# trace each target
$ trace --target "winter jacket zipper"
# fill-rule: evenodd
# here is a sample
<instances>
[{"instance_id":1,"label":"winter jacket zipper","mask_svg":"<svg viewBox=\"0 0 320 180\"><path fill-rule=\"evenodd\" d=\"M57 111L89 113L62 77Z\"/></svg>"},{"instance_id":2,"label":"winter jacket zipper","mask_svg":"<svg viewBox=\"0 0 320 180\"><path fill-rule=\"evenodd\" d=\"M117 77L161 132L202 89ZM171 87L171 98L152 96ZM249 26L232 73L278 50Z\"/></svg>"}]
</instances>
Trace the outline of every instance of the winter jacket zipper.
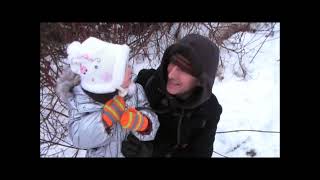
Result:
<instances>
[{"instance_id":1,"label":"winter jacket zipper","mask_svg":"<svg viewBox=\"0 0 320 180\"><path fill-rule=\"evenodd\" d=\"M173 147L171 151L168 152L163 156L168 157L172 157L172 155L176 149L178 149L180 145L181 141L181 128L182 120L184 115L184 111L182 108L182 113L179 118L178 120L177 133L177 144Z\"/></svg>"},{"instance_id":2,"label":"winter jacket zipper","mask_svg":"<svg viewBox=\"0 0 320 180\"><path fill-rule=\"evenodd\" d=\"M182 113L180 117L178 122L177 133L177 146L180 146L181 140L181 125L184 114L184 109L182 109Z\"/></svg>"}]
</instances>

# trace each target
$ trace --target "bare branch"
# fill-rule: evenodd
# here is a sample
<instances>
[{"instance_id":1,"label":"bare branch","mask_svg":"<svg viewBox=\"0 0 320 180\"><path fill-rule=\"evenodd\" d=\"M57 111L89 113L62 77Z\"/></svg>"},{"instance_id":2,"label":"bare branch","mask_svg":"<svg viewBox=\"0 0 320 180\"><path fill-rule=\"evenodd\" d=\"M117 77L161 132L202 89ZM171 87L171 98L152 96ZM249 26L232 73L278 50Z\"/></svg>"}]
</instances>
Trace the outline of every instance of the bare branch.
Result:
<instances>
[{"instance_id":1,"label":"bare branch","mask_svg":"<svg viewBox=\"0 0 320 180\"><path fill-rule=\"evenodd\" d=\"M240 132L245 132L243 131L250 132L255 132L270 133L281 133L277 131L271 131L257 130L232 130L230 131L219 131L215 132L218 134L221 133L225 133Z\"/></svg>"}]
</instances>

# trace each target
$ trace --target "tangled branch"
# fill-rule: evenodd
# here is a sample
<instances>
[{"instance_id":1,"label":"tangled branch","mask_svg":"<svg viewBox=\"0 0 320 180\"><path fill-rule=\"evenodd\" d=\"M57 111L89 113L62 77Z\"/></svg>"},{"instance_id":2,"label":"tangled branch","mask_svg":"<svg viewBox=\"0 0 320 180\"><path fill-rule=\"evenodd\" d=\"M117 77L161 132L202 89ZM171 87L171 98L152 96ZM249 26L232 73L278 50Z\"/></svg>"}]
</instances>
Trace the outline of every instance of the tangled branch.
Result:
<instances>
[{"instance_id":1,"label":"tangled branch","mask_svg":"<svg viewBox=\"0 0 320 180\"><path fill-rule=\"evenodd\" d=\"M240 132L246 132L244 131L249 132L255 132L270 133L281 133L276 131L271 131L257 130L232 130L230 131L219 131L215 132L218 134L221 133L225 133Z\"/></svg>"}]
</instances>

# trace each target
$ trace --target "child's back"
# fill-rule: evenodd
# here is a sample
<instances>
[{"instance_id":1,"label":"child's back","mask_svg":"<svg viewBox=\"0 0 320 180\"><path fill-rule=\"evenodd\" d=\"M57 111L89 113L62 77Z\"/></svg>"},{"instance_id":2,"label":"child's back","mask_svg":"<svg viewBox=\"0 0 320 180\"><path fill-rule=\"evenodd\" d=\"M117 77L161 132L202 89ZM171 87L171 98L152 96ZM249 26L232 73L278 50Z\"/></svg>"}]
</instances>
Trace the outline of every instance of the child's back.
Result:
<instances>
[{"instance_id":1,"label":"child's back","mask_svg":"<svg viewBox=\"0 0 320 180\"><path fill-rule=\"evenodd\" d=\"M74 146L83 149L87 149L87 157L123 157L121 150L121 143L126 137L130 131L130 130L123 128L120 123L116 123L110 128L106 127L106 126L102 119L103 108L104 104L99 102L98 99L94 100L84 91L80 85L76 85L72 90L71 96L66 99L69 109L69 122L68 124L69 134ZM150 120L150 132L140 133L136 131L131 131L137 138L143 141L148 141L153 140L156 134L159 124L156 114L149 109L149 104L147 100L143 89L140 84L130 84L128 93L124 98L126 103L126 107L147 107L139 111ZM60 95L68 92L57 92Z\"/></svg>"},{"instance_id":2,"label":"child's back","mask_svg":"<svg viewBox=\"0 0 320 180\"><path fill-rule=\"evenodd\" d=\"M131 78L131 71L124 67L129 56L129 48L125 45L113 45L94 38L90 38L81 44L77 42L72 43L68 48L69 59L70 67L65 69L60 77L57 81L57 94L68 106L70 119L68 124L69 134L74 146L83 149L87 149L87 157L123 157L121 150L121 143L127 136L130 132L141 141L149 141L154 139L159 126L157 115L150 110L149 104L143 89L141 85L132 83ZM119 94L107 101L106 97L115 92L116 88L119 90ZM135 108L137 107L143 108L138 111ZM120 97L121 104L118 99Z\"/></svg>"}]
</instances>

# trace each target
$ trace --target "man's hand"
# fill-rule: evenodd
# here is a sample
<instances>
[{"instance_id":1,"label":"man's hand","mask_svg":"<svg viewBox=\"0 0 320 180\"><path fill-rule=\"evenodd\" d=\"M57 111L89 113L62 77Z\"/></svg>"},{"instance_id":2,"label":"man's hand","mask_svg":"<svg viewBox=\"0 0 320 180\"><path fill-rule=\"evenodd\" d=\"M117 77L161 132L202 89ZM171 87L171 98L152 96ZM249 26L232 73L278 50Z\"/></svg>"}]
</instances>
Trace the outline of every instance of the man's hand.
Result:
<instances>
[{"instance_id":1,"label":"man's hand","mask_svg":"<svg viewBox=\"0 0 320 180\"><path fill-rule=\"evenodd\" d=\"M141 141L132 134L130 133L127 138L127 139L122 142L122 148L121 150L122 154L126 157L152 157L153 147L152 142Z\"/></svg>"}]
</instances>

